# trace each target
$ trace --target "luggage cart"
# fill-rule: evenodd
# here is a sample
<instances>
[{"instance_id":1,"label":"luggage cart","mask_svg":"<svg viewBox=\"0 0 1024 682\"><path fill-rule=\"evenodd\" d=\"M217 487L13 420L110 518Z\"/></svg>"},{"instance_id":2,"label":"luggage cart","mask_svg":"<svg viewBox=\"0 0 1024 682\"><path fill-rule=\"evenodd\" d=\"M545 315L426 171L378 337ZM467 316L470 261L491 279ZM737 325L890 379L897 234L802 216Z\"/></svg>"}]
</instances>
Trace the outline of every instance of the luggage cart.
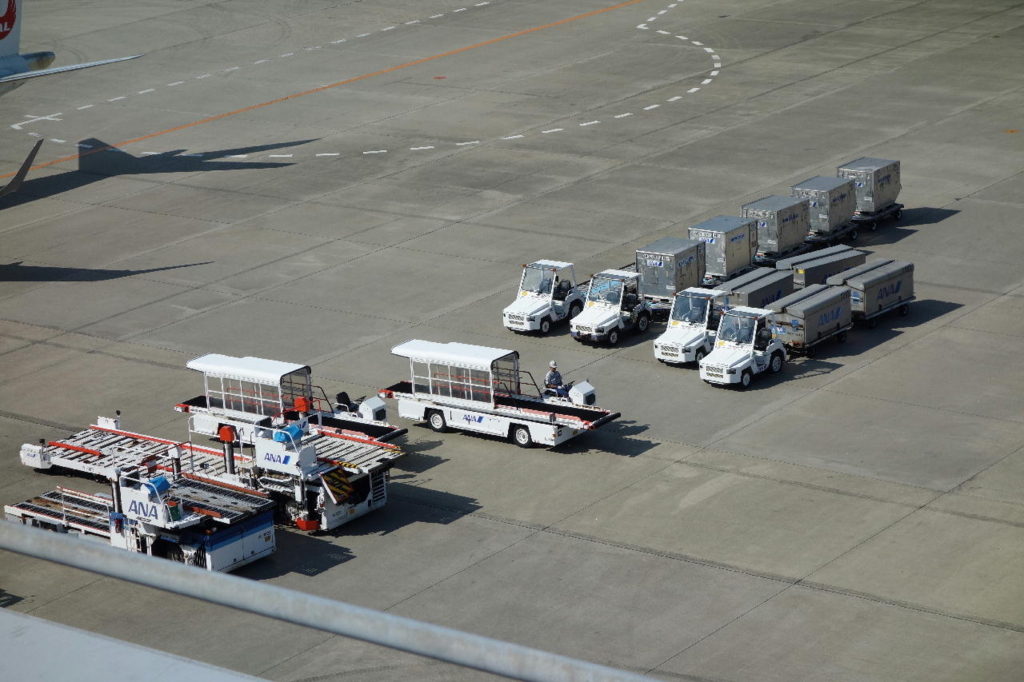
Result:
<instances>
[{"instance_id":1,"label":"luggage cart","mask_svg":"<svg viewBox=\"0 0 1024 682\"><path fill-rule=\"evenodd\" d=\"M900 203L893 203L876 212L871 212L857 211L852 218L852 222L857 225L861 225L872 231L876 230L880 221L891 219L898 222L902 217L904 205Z\"/></svg>"},{"instance_id":2,"label":"luggage cart","mask_svg":"<svg viewBox=\"0 0 1024 682\"><path fill-rule=\"evenodd\" d=\"M917 298L915 296L901 301L867 315L859 315L854 311L854 321L862 324L868 328L873 329L877 326L878 320L877 318L894 310L896 310L900 316L907 316L909 313L909 303Z\"/></svg>"}]
</instances>

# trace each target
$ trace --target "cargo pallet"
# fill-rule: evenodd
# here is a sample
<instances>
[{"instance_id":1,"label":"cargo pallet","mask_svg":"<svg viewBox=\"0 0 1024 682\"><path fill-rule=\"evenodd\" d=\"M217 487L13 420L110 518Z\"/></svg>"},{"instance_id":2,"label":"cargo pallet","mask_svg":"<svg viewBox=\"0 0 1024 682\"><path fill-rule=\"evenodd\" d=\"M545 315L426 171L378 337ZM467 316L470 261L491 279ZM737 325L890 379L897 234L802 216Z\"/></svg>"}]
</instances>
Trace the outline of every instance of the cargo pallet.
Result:
<instances>
[{"instance_id":1,"label":"cargo pallet","mask_svg":"<svg viewBox=\"0 0 1024 682\"><path fill-rule=\"evenodd\" d=\"M846 239L852 242L857 241L859 234L860 224L852 220L846 223L830 233L824 234L816 232L809 233L805 239L806 244L811 244L812 248L820 246L832 246Z\"/></svg>"},{"instance_id":2,"label":"cargo pallet","mask_svg":"<svg viewBox=\"0 0 1024 682\"><path fill-rule=\"evenodd\" d=\"M801 355L808 358L814 358L817 353L817 347L826 341L834 338L840 344L845 343L847 339L848 331L853 328L852 324L839 328L820 337L811 343L801 346L794 346L786 344L786 351L792 355Z\"/></svg>"},{"instance_id":3,"label":"cargo pallet","mask_svg":"<svg viewBox=\"0 0 1024 682\"><path fill-rule=\"evenodd\" d=\"M871 212L857 211L851 220L856 224L865 226L871 231L876 231L879 221L891 219L898 222L902 217L904 205L899 203L894 203L876 212Z\"/></svg>"}]
</instances>

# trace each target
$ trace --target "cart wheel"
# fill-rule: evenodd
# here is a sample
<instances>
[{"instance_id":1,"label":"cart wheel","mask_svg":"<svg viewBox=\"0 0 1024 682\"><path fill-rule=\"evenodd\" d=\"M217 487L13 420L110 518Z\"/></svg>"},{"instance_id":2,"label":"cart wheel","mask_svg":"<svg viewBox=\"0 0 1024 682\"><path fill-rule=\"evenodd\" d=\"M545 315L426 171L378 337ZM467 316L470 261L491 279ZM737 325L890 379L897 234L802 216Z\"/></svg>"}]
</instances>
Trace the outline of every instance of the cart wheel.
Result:
<instances>
[{"instance_id":1,"label":"cart wheel","mask_svg":"<svg viewBox=\"0 0 1024 682\"><path fill-rule=\"evenodd\" d=\"M857 229L853 229L849 234L849 238L850 242L857 241L859 234Z\"/></svg>"},{"instance_id":2,"label":"cart wheel","mask_svg":"<svg viewBox=\"0 0 1024 682\"><path fill-rule=\"evenodd\" d=\"M779 351L772 354L769 366L769 372L772 374L778 374L782 370L784 362L783 355Z\"/></svg>"},{"instance_id":3,"label":"cart wheel","mask_svg":"<svg viewBox=\"0 0 1024 682\"><path fill-rule=\"evenodd\" d=\"M837 342L841 344L846 342L847 338L847 330L846 332L845 330L840 332L837 336Z\"/></svg>"},{"instance_id":4,"label":"cart wheel","mask_svg":"<svg viewBox=\"0 0 1024 682\"><path fill-rule=\"evenodd\" d=\"M898 313L900 316L904 316L908 315L909 311L909 305L907 304L902 304L898 309Z\"/></svg>"},{"instance_id":5,"label":"cart wheel","mask_svg":"<svg viewBox=\"0 0 1024 682\"><path fill-rule=\"evenodd\" d=\"M805 354L807 358L813 358L817 355L817 350L815 346L806 347Z\"/></svg>"},{"instance_id":6,"label":"cart wheel","mask_svg":"<svg viewBox=\"0 0 1024 682\"><path fill-rule=\"evenodd\" d=\"M877 326L877 318L871 318L866 321L866 326L870 329L875 329Z\"/></svg>"},{"instance_id":7,"label":"cart wheel","mask_svg":"<svg viewBox=\"0 0 1024 682\"><path fill-rule=\"evenodd\" d=\"M546 317L541 320L539 330L542 335L546 335L550 332L551 328L551 322L550 318Z\"/></svg>"},{"instance_id":8,"label":"cart wheel","mask_svg":"<svg viewBox=\"0 0 1024 682\"><path fill-rule=\"evenodd\" d=\"M428 418L429 427L436 432L442 433L448 431L448 427L443 413L435 410L431 412Z\"/></svg>"},{"instance_id":9,"label":"cart wheel","mask_svg":"<svg viewBox=\"0 0 1024 682\"><path fill-rule=\"evenodd\" d=\"M877 230L878 225L877 221L872 221L868 224L869 230L873 232Z\"/></svg>"},{"instance_id":10,"label":"cart wheel","mask_svg":"<svg viewBox=\"0 0 1024 682\"><path fill-rule=\"evenodd\" d=\"M641 313L637 321L636 331L638 335L646 333L649 328L650 324L650 316L646 313Z\"/></svg>"},{"instance_id":11,"label":"cart wheel","mask_svg":"<svg viewBox=\"0 0 1024 682\"><path fill-rule=\"evenodd\" d=\"M512 440L519 446L523 448L530 448L533 444L529 429L525 426L521 425L515 425L512 429Z\"/></svg>"},{"instance_id":12,"label":"cart wheel","mask_svg":"<svg viewBox=\"0 0 1024 682\"><path fill-rule=\"evenodd\" d=\"M902 217L903 213L902 209L898 209L894 212L893 216L893 220L899 221Z\"/></svg>"}]
</instances>

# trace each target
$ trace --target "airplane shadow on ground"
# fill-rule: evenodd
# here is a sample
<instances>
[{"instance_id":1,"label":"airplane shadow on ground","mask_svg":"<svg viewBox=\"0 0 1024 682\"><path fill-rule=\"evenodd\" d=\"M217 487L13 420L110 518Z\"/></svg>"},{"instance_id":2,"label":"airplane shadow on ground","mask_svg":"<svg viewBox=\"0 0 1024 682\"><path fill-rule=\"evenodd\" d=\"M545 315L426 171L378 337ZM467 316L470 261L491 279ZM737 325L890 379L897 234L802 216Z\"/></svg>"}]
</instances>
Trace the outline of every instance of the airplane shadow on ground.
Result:
<instances>
[{"instance_id":1,"label":"airplane shadow on ground","mask_svg":"<svg viewBox=\"0 0 1024 682\"><path fill-rule=\"evenodd\" d=\"M208 264L212 261L138 270L89 269L68 267L24 265L21 260L6 264L0 264L0 282L93 282L110 280L119 278Z\"/></svg>"},{"instance_id":2,"label":"airplane shadow on ground","mask_svg":"<svg viewBox=\"0 0 1024 682\"><path fill-rule=\"evenodd\" d=\"M231 156L252 154L306 144L317 140L310 139L205 152L190 155L183 148L151 155L135 156L92 137L79 142L81 155L78 160L78 169L48 176L28 177L17 192L0 199L0 209L26 204L41 198L47 198L78 189L111 177L120 176L141 176L160 173L195 173L209 171L254 170L286 167L294 164L286 162L230 160Z\"/></svg>"}]
</instances>

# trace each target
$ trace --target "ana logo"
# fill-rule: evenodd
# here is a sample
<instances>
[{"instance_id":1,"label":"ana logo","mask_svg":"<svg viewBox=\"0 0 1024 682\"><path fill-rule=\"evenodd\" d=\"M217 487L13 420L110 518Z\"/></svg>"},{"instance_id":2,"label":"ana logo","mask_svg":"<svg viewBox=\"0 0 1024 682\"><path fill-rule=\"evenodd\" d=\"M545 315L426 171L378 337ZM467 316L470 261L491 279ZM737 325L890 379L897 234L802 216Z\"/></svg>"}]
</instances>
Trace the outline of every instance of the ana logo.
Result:
<instances>
[{"instance_id":1,"label":"ana logo","mask_svg":"<svg viewBox=\"0 0 1024 682\"><path fill-rule=\"evenodd\" d=\"M678 264L680 268L687 266L695 260L695 256L692 255L684 260L680 260Z\"/></svg>"},{"instance_id":2,"label":"ana logo","mask_svg":"<svg viewBox=\"0 0 1024 682\"><path fill-rule=\"evenodd\" d=\"M651 259L646 259L646 263L648 267L663 267L663 261Z\"/></svg>"},{"instance_id":3,"label":"ana logo","mask_svg":"<svg viewBox=\"0 0 1024 682\"><path fill-rule=\"evenodd\" d=\"M763 308L768 304L782 298L783 294L780 288L776 293L767 295L761 302L760 307Z\"/></svg>"},{"instance_id":4,"label":"ana logo","mask_svg":"<svg viewBox=\"0 0 1024 682\"><path fill-rule=\"evenodd\" d=\"M130 514L140 517L156 519L159 516L157 508L155 504L149 504L139 501L133 501L130 502L127 512Z\"/></svg>"},{"instance_id":5,"label":"ana logo","mask_svg":"<svg viewBox=\"0 0 1024 682\"><path fill-rule=\"evenodd\" d=\"M833 198L832 203L835 204L843 201L847 198L848 194L847 193L843 193L838 195Z\"/></svg>"},{"instance_id":6,"label":"ana logo","mask_svg":"<svg viewBox=\"0 0 1024 682\"><path fill-rule=\"evenodd\" d=\"M742 232L730 238L730 243L734 243L743 240L746 236L746 234Z\"/></svg>"},{"instance_id":7,"label":"ana logo","mask_svg":"<svg viewBox=\"0 0 1024 682\"><path fill-rule=\"evenodd\" d=\"M17 0L8 0L6 11L0 17L0 40L5 39L14 28L17 18Z\"/></svg>"},{"instance_id":8,"label":"ana logo","mask_svg":"<svg viewBox=\"0 0 1024 682\"><path fill-rule=\"evenodd\" d=\"M838 307L834 309L826 312L821 315L818 322L819 326L824 325L839 320L842 308Z\"/></svg>"},{"instance_id":9,"label":"ana logo","mask_svg":"<svg viewBox=\"0 0 1024 682\"><path fill-rule=\"evenodd\" d=\"M476 416L468 414L464 414L463 419L468 423L478 423L476 424L482 423L484 419L484 415Z\"/></svg>"},{"instance_id":10,"label":"ana logo","mask_svg":"<svg viewBox=\"0 0 1024 682\"><path fill-rule=\"evenodd\" d=\"M880 289L878 294L877 299L880 300L899 293L901 289L902 281L899 281L894 284L885 286Z\"/></svg>"},{"instance_id":11,"label":"ana logo","mask_svg":"<svg viewBox=\"0 0 1024 682\"><path fill-rule=\"evenodd\" d=\"M284 465L288 465L290 460L290 455L283 455L267 452L264 456L264 460L269 463Z\"/></svg>"}]
</instances>

